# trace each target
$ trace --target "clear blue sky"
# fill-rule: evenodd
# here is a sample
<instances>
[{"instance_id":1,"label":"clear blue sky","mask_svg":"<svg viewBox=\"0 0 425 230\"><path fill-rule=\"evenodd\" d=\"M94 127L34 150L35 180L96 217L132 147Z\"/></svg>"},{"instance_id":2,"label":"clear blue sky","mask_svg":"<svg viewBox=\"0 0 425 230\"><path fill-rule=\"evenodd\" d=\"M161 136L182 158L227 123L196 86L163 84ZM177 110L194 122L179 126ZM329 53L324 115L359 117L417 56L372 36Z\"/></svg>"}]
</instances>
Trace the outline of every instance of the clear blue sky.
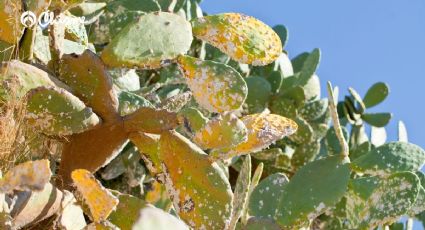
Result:
<instances>
[{"instance_id":1,"label":"clear blue sky","mask_svg":"<svg viewBox=\"0 0 425 230\"><path fill-rule=\"evenodd\" d=\"M318 72L322 86L322 93L327 80L340 87L340 95L349 93L346 89L350 86L356 89L362 96L374 82L382 81L389 84L391 92L386 101L371 111L393 112L392 122L387 126L388 140L397 140L397 122L401 120L405 121L409 136L409 141L425 148L424 127L425 112L425 0L269 0L205 0L200 6L209 13L238 12L253 16L272 26L279 24L285 25L289 31L289 41L286 48L291 58L305 51L310 51L317 47L322 49L322 59ZM414 226L415 230L423 229L421 224L416 222Z\"/></svg>"},{"instance_id":2,"label":"clear blue sky","mask_svg":"<svg viewBox=\"0 0 425 230\"><path fill-rule=\"evenodd\" d=\"M409 141L425 148L424 126L425 109L425 0L268 0L204 0L201 6L207 13L238 12L253 16L272 26L279 24L285 25L289 31L289 41L286 47L290 57L317 47L322 49L322 61L318 71L322 84L322 90L328 80L340 87L340 95L348 93L347 88L352 85L362 96L372 84L379 81L387 82L390 86L391 94L384 103L376 107L372 111L393 112L393 121L388 126L389 140L396 140L397 126L398 120L403 120L406 124L409 135Z\"/></svg>"}]
</instances>

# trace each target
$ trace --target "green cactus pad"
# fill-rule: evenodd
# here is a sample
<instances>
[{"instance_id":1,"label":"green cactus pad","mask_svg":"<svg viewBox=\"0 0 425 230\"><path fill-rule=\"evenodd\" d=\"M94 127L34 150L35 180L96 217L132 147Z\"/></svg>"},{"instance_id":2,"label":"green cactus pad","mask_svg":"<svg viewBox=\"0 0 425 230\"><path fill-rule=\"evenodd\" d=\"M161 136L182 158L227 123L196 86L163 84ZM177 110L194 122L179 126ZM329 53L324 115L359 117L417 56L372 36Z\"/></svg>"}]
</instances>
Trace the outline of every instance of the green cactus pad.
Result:
<instances>
[{"instance_id":1,"label":"green cactus pad","mask_svg":"<svg viewBox=\"0 0 425 230\"><path fill-rule=\"evenodd\" d=\"M94 114L92 110L84 105L84 103L70 93L62 89L39 87L28 92L27 112L26 118L27 122L35 128L48 135L61 136L84 132L96 126L100 121L96 114Z\"/></svg>"},{"instance_id":2,"label":"green cactus pad","mask_svg":"<svg viewBox=\"0 0 425 230\"><path fill-rule=\"evenodd\" d=\"M236 110L241 107L247 97L248 91L246 83L239 73L231 67L224 64L211 61L203 61L187 56L179 57L178 62L186 77L186 81L193 94L194 97L199 104L206 109L212 112L222 112Z\"/></svg>"},{"instance_id":3,"label":"green cactus pad","mask_svg":"<svg viewBox=\"0 0 425 230\"><path fill-rule=\"evenodd\" d=\"M84 22L78 17L74 16L70 14L63 14L65 15L61 15L61 17L64 21L65 32L65 36L68 40L73 41L79 44L86 46L89 44L88 40L88 36L85 27Z\"/></svg>"},{"instance_id":4,"label":"green cactus pad","mask_svg":"<svg viewBox=\"0 0 425 230\"><path fill-rule=\"evenodd\" d=\"M374 176L370 177L365 177L357 178L350 180L349 185L350 190L354 192L356 195L364 200L366 200L370 197L381 182L381 178Z\"/></svg>"},{"instance_id":5,"label":"green cactus pad","mask_svg":"<svg viewBox=\"0 0 425 230\"><path fill-rule=\"evenodd\" d=\"M284 186L282 194L282 199L278 206L278 211L275 216L278 223L282 226L296 226L302 224L307 221L313 219L323 213L329 208L335 205L343 196L346 192L350 176L350 171L348 164L344 163L341 156L333 156L314 161L299 169L288 184Z\"/></svg>"},{"instance_id":6,"label":"green cactus pad","mask_svg":"<svg viewBox=\"0 0 425 230\"><path fill-rule=\"evenodd\" d=\"M124 127L127 132L137 132L141 131L142 132L158 134L164 131L173 129L177 127L178 123L177 114L170 112L166 110L158 110L153 108L147 107L142 107L135 112L123 118L124 120Z\"/></svg>"},{"instance_id":7,"label":"green cactus pad","mask_svg":"<svg viewBox=\"0 0 425 230\"><path fill-rule=\"evenodd\" d=\"M288 38L288 32L287 28L283 25L277 25L273 27L273 29L278 35L282 43L282 47L285 47L286 42L287 44Z\"/></svg>"},{"instance_id":8,"label":"green cactus pad","mask_svg":"<svg viewBox=\"0 0 425 230\"><path fill-rule=\"evenodd\" d=\"M248 106L248 111L251 113L255 113L262 112L266 107L271 95L272 89L270 84L265 78L261 77L252 76L245 79L248 87L248 93L247 97L246 102Z\"/></svg>"},{"instance_id":9,"label":"green cactus pad","mask_svg":"<svg viewBox=\"0 0 425 230\"><path fill-rule=\"evenodd\" d=\"M122 230L131 230L134 223L139 219L140 211L148 205L146 202L133 196L124 194L119 194L115 196L118 198L119 202L115 210L109 215L108 220L113 224L118 227Z\"/></svg>"},{"instance_id":10,"label":"green cactus pad","mask_svg":"<svg viewBox=\"0 0 425 230\"><path fill-rule=\"evenodd\" d=\"M5 99L12 94L19 99L25 95L29 90L42 86L54 86L56 85L53 78L46 72L40 69L28 64L15 60L11 61L2 63L0 70L0 84L3 86L0 89L0 98Z\"/></svg>"},{"instance_id":11,"label":"green cactus pad","mask_svg":"<svg viewBox=\"0 0 425 230\"><path fill-rule=\"evenodd\" d=\"M420 186L418 195L414 203L409 211L409 215L412 216L419 214L424 211L425 211L425 177L424 173L419 171L415 173L418 177L420 180L421 186Z\"/></svg>"},{"instance_id":12,"label":"green cactus pad","mask_svg":"<svg viewBox=\"0 0 425 230\"><path fill-rule=\"evenodd\" d=\"M281 173L277 173L269 176L261 181L255 188L252 192L249 202L249 214L256 217L273 218L278 210L278 206L282 198L283 188L289 181L285 175Z\"/></svg>"},{"instance_id":13,"label":"green cactus pad","mask_svg":"<svg viewBox=\"0 0 425 230\"><path fill-rule=\"evenodd\" d=\"M243 226L242 230L281 230L281 229L273 219L266 218L252 217L251 217L246 225L247 226Z\"/></svg>"},{"instance_id":14,"label":"green cactus pad","mask_svg":"<svg viewBox=\"0 0 425 230\"><path fill-rule=\"evenodd\" d=\"M266 79L269 83L271 87L271 92L274 93L278 93L281 87L281 86L283 79L283 74L280 73L282 72L276 71L272 71L266 78Z\"/></svg>"},{"instance_id":15,"label":"green cactus pad","mask_svg":"<svg viewBox=\"0 0 425 230\"><path fill-rule=\"evenodd\" d=\"M247 135L248 131L243 122L234 115L230 113L226 113L228 114L221 115L211 120L202 128L195 133L193 140L198 146L204 149L219 149L229 147L233 147L247 140Z\"/></svg>"},{"instance_id":16,"label":"green cactus pad","mask_svg":"<svg viewBox=\"0 0 425 230\"><path fill-rule=\"evenodd\" d=\"M314 121L318 119L323 116L326 112L328 108L328 100L326 99L320 99L322 100L317 100L306 104L299 110L299 114L305 119L308 121Z\"/></svg>"},{"instance_id":17,"label":"green cactus pad","mask_svg":"<svg viewBox=\"0 0 425 230\"><path fill-rule=\"evenodd\" d=\"M233 207L232 216L230 221L230 225L229 229L234 229L235 226L242 214L243 210L246 205L248 198L250 185L251 183L251 156L247 154L244 160L235 186L233 202Z\"/></svg>"},{"instance_id":18,"label":"green cactus pad","mask_svg":"<svg viewBox=\"0 0 425 230\"><path fill-rule=\"evenodd\" d=\"M252 153L251 156L255 158L255 159L269 161L267 160L272 160L276 159L277 156L283 154L283 152L281 148L271 148L260 151L261 152Z\"/></svg>"},{"instance_id":19,"label":"green cactus pad","mask_svg":"<svg viewBox=\"0 0 425 230\"><path fill-rule=\"evenodd\" d=\"M106 69L106 68L98 56L90 50L86 50L83 54L79 55L71 54L63 56L60 63L59 72L60 72L59 79L72 88L73 94L77 96L89 106L103 119L108 121L117 119L118 115L118 107L119 105L116 93L113 88L112 79Z\"/></svg>"},{"instance_id":20,"label":"green cactus pad","mask_svg":"<svg viewBox=\"0 0 425 230\"><path fill-rule=\"evenodd\" d=\"M314 141L310 143L305 143L297 147L291 159L291 164L296 167L300 167L305 165L307 163L313 161L320 151L320 142L318 141Z\"/></svg>"},{"instance_id":21,"label":"green cactus pad","mask_svg":"<svg viewBox=\"0 0 425 230\"><path fill-rule=\"evenodd\" d=\"M158 68L162 66L178 56L185 53L189 50L192 40L192 35L190 23L180 16L175 14L163 12L157 12L140 16L138 20L125 27L107 46L102 53L102 60L108 65L114 67L136 67L150 69ZM156 37L156 39L151 38Z\"/></svg>"},{"instance_id":22,"label":"green cactus pad","mask_svg":"<svg viewBox=\"0 0 425 230\"><path fill-rule=\"evenodd\" d=\"M395 221L398 218L406 213L414 203L418 194L420 185L419 178L414 174L410 172L404 172L400 173L396 173L383 180L368 199L366 203L367 208L362 212L358 213L362 220L359 228L372 229L381 225Z\"/></svg>"},{"instance_id":23,"label":"green cactus pad","mask_svg":"<svg viewBox=\"0 0 425 230\"><path fill-rule=\"evenodd\" d=\"M41 29L37 29L35 37L34 46L33 48L34 56L37 59L42 63L46 65L52 60L52 56L50 50L45 48L50 46L49 45L49 38L48 36L44 36L42 31ZM70 54L74 53L77 54L81 54L87 49L94 51L94 47L93 49L90 45L83 45L79 43L71 41L67 39L64 39L63 43L60 49L64 54Z\"/></svg>"},{"instance_id":24,"label":"green cactus pad","mask_svg":"<svg viewBox=\"0 0 425 230\"><path fill-rule=\"evenodd\" d=\"M373 126L378 127L383 127L387 125L392 117L392 114L390 113L364 113L366 114L362 114L361 117L364 121Z\"/></svg>"},{"instance_id":25,"label":"green cactus pad","mask_svg":"<svg viewBox=\"0 0 425 230\"><path fill-rule=\"evenodd\" d=\"M119 95L118 99L119 101L119 111L121 116L129 115L129 114L133 113L139 109L139 108L146 107L152 108L154 107L151 102L150 102L146 99L143 97L133 93L126 91L122 91Z\"/></svg>"},{"instance_id":26,"label":"green cactus pad","mask_svg":"<svg viewBox=\"0 0 425 230\"><path fill-rule=\"evenodd\" d=\"M209 229L224 229L228 222L232 211L232 199L233 197L229 182L223 172L216 163L211 163L205 153L183 136L173 131L169 131L162 133L160 140L160 158L164 175L164 180L168 193L173 201L174 207L181 218L193 228L198 229L204 228Z\"/></svg>"},{"instance_id":27,"label":"green cactus pad","mask_svg":"<svg viewBox=\"0 0 425 230\"><path fill-rule=\"evenodd\" d=\"M140 78L136 71L137 70L132 69L128 70L124 69L113 69L109 71L109 72L114 84L118 89L118 91L135 91L140 90Z\"/></svg>"},{"instance_id":28,"label":"green cactus pad","mask_svg":"<svg viewBox=\"0 0 425 230\"><path fill-rule=\"evenodd\" d=\"M249 188L247 199L247 201L244 206L242 211L241 222L241 223L246 224L248 220L249 214L248 212L249 208L249 203L251 198L252 193L257 186L262 176L264 165L263 163L259 163L255 170L253 175L251 181Z\"/></svg>"},{"instance_id":29,"label":"green cactus pad","mask_svg":"<svg viewBox=\"0 0 425 230\"><path fill-rule=\"evenodd\" d=\"M223 13L225 14L212 15L194 19L192 22L193 32L196 37L207 42L216 47L236 61L247 64L251 64L255 66L261 66L266 65L276 60L282 52L282 44L278 35L271 28L260 21L252 17L235 13Z\"/></svg>"},{"instance_id":30,"label":"green cactus pad","mask_svg":"<svg viewBox=\"0 0 425 230\"><path fill-rule=\"evenodd\" d=\"M113 12L114 10L122 8L125 8L125 10L137 11L150 12L160 11L161 10L161 6L159 4L157 0L144 0L143 4L142 4L137 0L114 0L116 1L111 1L108 5L109 10Z\"/></svg>"},{"instance_id":31,"label":"green cactus pad","mask_svg":"<svg viewBox=\"0 0 425 230\"><path fill-rule=\"evenodd\" d=\"M159 141L160 135L151 134L140 132L134 132L129 135L130 140L136 145L141 156L150 172L155 175L161 172L161 163L159 157Z\"/></svg>"},{"instance_id":32,"label":"green cactus pad","mask_svg":"<svg viewBox=\"0 0 425 230\"><path fill-rule=\"evenodd\" d=\"M418 146L410 143L400 142L390 142L370 151L370 152L359 157L352 162L352 169L358 172L364 173L372 175L383 175L390 174L395 172L408 171L416 171L420 169L425 162L425 151Z\"/></svg>"},{"instance_id":33,"label":"green cactus pad","mask_svg":"<svg viewBox=\"0 0 425 230\"><path fill-rule=\"evenodd\" d=\"M370 87L365 96L363 99L364 105L365 103L366 108L370 108L380 103L385 100L389 93L389 89L388 85L382 82L379 82Z\"/></svg>"},{"instance_id":34,"label":"green cactus pad","mask_svg":"<svg viewBox=\"0 0 425 230\"><path fill-rule=\"evenodd\" d=\"M296 133L295 134L288 137L290 140L298 144L309 143L311 142L313 138L314 132L311 126L308 122L301 118L297 117L295 120L298 126L298 129Z\"/></svg>"},{"instance_id":35,"label":"green cactus pad","mask_svg":"<svg viewBox=\"0 0 425 230\"><path fill-rule=\"evenodd\" d=\"M301 70L301 74L298 80L300 85L305 85L312 78L316 71L319 65L321 56L321 52L320 49L315 48L309 55L304 62Z\"/></svg>"},{"instance_id":36,"label":"green cactus pad","mask_svg":"<svg viewBox=\"0 0 425 230\"><path fill-rule=\"evenodd\" d=\"M349 92L351 96L354 100L355 101L357 106L355 107L355 111L358 113L363 113L365 111L366 107L361 97L357 91L353 88L349 87Z\"/></svg>"},{"instance_id":37,"label":"green cactus pad","mask_svg":"<svg viewBox=\"0 0 425 230\"><path fill-rule=\"evenodd\" d=\"M184 126L184 127L188 133L193 134L198 131L203 127L206 125L209 120L197 109L192 107L188 107L181 110L178 114L179 120Z\"/></svg>"},{"instance_id":38,"label":"green cactus pad","mask_svg":"<svg viewBox=\"0 0 425 230\"><path fill-rule=\"evenodd\" d=\"M338 140L337 136L333 127L329 128L325 137L325 143L328 155L336 155L341 154L342 148L342 147ZM349 136L348 130L344 127L341 127L344 138L347 140Z\"/></svg>"},{"instance_id":39,"label":"green cactus pad","mask_svg":"<svg viewBox=\"0 0 425 230\"><path fill-rule=\"evenodd\" d=\"M303 52L292 59L291 61L293 68L294 73L300 72L301 71L304 64L304 63L309 56L310 53L306 52Z\"/></svg>"},{"instance_id":40,"label":"green cactus pad","mask_svg":"<svg viewBox=\"0 0 425 230\"><path fill-rule=\"evenodd\" d=\"M286 98L282 97L278 97L270 101L270 103L271 103L269 108L271 112L277 114L290 118L295 118L297 115L297 107L294 102L293 100Z\"/></svg>"}]
</instances>

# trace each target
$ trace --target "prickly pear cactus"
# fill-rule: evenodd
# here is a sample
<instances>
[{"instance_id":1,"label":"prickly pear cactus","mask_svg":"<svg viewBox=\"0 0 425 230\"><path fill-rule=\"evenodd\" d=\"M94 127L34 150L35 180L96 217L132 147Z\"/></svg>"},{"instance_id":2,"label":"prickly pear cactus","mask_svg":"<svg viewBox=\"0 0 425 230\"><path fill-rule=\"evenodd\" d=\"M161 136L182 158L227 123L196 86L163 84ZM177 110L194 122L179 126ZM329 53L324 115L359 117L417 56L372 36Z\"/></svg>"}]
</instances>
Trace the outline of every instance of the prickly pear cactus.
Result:
<instances>
[{"instance_id":1,"label":"prickly pear cactus","mask_svg":"<svg viewBox=\"0 0 425 230\"><path fill-rule=\"evenodd\" d=\"M4 167L0 151L0 166L5 169L0 176L0 229L147 229L226 229L398 229L400 216L408 216L408 226L414 218L425 220L425 177L421 171L425 161L425 151L420 147L408 142L406 126L399 122L399 141L386 143L386 126L392 117L391 113L369 111L386 99L390 91L385 83L375 83L363 96L351 87L346 96L339 100L339 89L328 84L328 98L324 98L317 71L321 60L321 52L318 48L298 55L289 54L283 48L288 46L288 30L282 25L271 27L252 17L237 13L208 14L202 11L199 0L120 0L86 1L78 0L24 1L0 0L0 108L0 117L10 113L19 130L14 144L23 146L22 151L11 156L14 167ZM46 28L35 25L31 28L24 28L19 17L25 9L39 14L48 9L53 11L57 20ZM23 108L6 113L12 102L19 102ZM45 140L36 147L31 141L34 137ZM37 147L44 147L45 152L39 153Z\"/></svg>"}]
</instances>

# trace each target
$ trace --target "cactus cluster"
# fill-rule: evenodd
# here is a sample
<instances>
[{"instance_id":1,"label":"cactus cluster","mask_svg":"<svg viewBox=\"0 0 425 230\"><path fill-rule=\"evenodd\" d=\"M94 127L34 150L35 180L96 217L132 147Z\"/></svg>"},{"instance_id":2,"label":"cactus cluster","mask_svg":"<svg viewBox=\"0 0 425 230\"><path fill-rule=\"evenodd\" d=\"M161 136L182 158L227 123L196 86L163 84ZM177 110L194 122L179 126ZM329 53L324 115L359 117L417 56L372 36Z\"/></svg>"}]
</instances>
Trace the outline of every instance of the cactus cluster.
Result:
<instances>
[{"instance_id":1,"label":"cactus cluster","mask_svg":"<svg viewBox=\"0 0 425 230\"><path fill-rule=\"evenodd\" d=\"M425 208L425 175L420 171L425 162L425 150L408 142L406 128L400 122L399 141L386 143L385 127L391 118L391 113L370 113L365 110L382 102L390 92L385 83L374 84L363 98L351 87L344 101L338 102L338 90L328 85L329 98L322 98L317 71L322 53L318 48L290 59L284 48L288 39L287 29L282 24L271 28L255 18L237 13L208 15L201 10L198 0L130 0L68 1L0 0L0 19L9 18L0 22L0 57L3 61L0 70L0 92L1 104L13 99L22 100L26 107L25 124L38 134L58 144L50 159L38 159L35 148L29 144L28 151L33 154L27 161L7 170L0 179L0 229L40 228L81 229L253 229L369 229L400 226L396 221L403 215L423 220ZM68 19L45 28L38 27L24 28L16 18L26 9L37 13L51 9L57 19ZM371 126L371 135L366 134L366 125ZM87 21L76 20L83 15ZM23 142L31 139L24 135Z\"/></svg>"}]
</instances>

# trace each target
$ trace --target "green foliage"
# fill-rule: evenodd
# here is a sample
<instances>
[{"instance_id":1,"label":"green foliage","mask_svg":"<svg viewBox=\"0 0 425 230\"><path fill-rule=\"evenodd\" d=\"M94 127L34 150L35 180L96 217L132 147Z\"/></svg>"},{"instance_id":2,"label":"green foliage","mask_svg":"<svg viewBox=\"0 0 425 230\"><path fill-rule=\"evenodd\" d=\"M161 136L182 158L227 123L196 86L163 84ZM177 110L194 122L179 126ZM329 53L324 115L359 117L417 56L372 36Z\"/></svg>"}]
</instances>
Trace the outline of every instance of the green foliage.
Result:
<instances>
[{"instance_id":1,"label":"green foliage","mask_svg":"<svg viewBox=\"0 0 425 230\"><path fill-rule=\"evenodd\" d=\"M392 113L368 111L388 98L389 88L385 83L375 83L362 98L355 89L349 87L347 96L338 102L339 90L329 85L329 98L323 98L317 70L321 59L320 48L300 54L291 60L282 48L288 46L288 30L282 24L271 28L255 18L237 13L209 15L203 13L198 0L169 0L47 1L25 1L4 1L0 3L0 20L0 35L0 59L5 60L0 67L0 111L7 110L8 103L19 99L24 107L24 127L46 136L50 160L35 161L40 156L28 156L31 160L7 170L0 182L0 229L32 228L37 229L231 229L371 229L387 226L391 229L403 227L395 221L404 215L424 221L425 203L424 174L420 171L425 162L425 150L408 142L406 126L399 122L399 141L387 143L385 127L392 117ZM68 22L51 26L48 31L37 26L24 31L15 13L26 8L40 13L47 7ZM30 137L24 132L18 132L17 144L26 143ZM86 18L85 23L75 21L82 16ZM366 125L371 125L369 136ZM17 117L20 111L12 111Z\"/></svg>"},{"instance_id":2,"label":"green foliage","mask_svg":"<svg viewBox=\"0 0 425 230\"><path fill-rule=\"evenodd\" d=\"M424 165L425 161L425 151L421 148L413 144L402 142L392 142L383 145L373 150L368 153L361 156L352 162L352 167L355 171L373 175L381 175L390 174L395 172L412 171L414 172L418 170Z\"/></svg>"},{"instance_id":3,"label":"green foliage","mask_svg":"<svg viewBox=\"0 0 425 230\"><path fill-rule=\"evenodd\" d=\"M151 69L158 68L167 63L171 60L176 58L180 54L186 53L190 47L192 40L192 31L189 23L183 18L177 15L169 13L162 12L160 13L151 13L141 16L133 23L131 23L118 33L105 49L102 53L102 59L108 65L114 67L127 67L131 68L135 67ZM156 40L152 38L157 37Z\"/></svg>"}]
</instances>

